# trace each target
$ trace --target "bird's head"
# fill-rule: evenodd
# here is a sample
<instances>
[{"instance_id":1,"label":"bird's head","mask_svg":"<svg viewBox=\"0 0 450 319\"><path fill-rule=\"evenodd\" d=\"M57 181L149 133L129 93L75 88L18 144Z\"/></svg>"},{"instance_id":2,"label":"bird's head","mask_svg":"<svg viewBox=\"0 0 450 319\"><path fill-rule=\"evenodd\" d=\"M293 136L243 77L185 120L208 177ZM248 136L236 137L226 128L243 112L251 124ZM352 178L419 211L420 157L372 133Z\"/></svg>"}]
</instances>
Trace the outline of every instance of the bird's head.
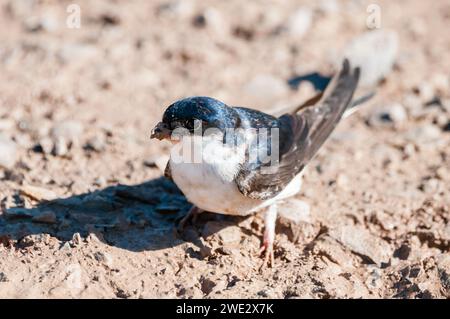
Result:
<instances>
[{"instance_id":1,"label":"bird's head","mask_svg":"<svg viewBox=\"0 0 450 319\"><path fill-rule=\"evenodd\" d=\"M179 100L169 106L164 113L162 121L158 123L152 131L151 138L156 138L160 140L165 139L170 139L175 130L182 131L186 134L203 133L209 128L217 129L223 132L228 128L233 128L237 126L238 118L235 111L222 102L209 97L190 97Z\"/></svg>"}]
</instances>

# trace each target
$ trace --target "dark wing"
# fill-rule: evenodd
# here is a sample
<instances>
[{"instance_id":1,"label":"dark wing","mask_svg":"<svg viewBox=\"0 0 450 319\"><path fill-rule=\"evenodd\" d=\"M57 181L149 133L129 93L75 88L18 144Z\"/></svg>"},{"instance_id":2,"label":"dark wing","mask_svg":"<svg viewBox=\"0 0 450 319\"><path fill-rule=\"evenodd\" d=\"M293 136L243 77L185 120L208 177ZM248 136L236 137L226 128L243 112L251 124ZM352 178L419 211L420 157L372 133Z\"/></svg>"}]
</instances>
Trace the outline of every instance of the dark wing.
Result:
<instances>
[{"instance_id":1,"label":"dark wing","mask_svg":"<svg viewBox=\"0 0 450 319\"><path fill-rule=\"evenodd\" d=\"M284 189L295 176L301 172L329 136L340 120L351 101L359 79L359 68L351 69L348 60L344 60L342 69L334 78L326 90L321 100L314 106L301 108L298 113L285 114L278 119L280 150L278 166L273 170L262 170L271 164L261 164L258 168L253 164L244 163L236 177L236 182L239 189L244 195L251 198L264 200L274 197Z\"/></svg>"}]
</instances>

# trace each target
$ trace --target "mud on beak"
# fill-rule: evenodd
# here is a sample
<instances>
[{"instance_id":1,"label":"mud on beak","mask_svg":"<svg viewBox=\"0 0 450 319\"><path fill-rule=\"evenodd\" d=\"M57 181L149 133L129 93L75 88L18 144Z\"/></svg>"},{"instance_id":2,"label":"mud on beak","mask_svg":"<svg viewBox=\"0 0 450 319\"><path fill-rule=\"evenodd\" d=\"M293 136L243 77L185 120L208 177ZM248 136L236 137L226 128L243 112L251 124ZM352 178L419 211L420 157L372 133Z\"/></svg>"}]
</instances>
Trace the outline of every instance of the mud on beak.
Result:
<instances>
[{"instance_id":1,"label":"mud on beak","mask_svg":"<svg viewBox=\"0 0 450 319\"><path fill-rule=\"evenodd\" d=\"M165 123L161 122L159 122L152 131L151 134L151 139L156 138L160 140L167 139L171 138L170 137L172 132L171 131Z\"/></svg>"}]
</instances>

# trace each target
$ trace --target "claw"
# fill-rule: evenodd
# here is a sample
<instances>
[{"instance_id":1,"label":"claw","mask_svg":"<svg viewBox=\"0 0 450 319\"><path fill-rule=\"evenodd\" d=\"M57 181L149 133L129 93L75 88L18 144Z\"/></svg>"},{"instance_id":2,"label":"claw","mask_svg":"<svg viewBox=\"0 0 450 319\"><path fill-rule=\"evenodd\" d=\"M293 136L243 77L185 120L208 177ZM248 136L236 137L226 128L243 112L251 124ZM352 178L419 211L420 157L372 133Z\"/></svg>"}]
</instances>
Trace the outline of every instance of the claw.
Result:
<instances>
[{"instance_id":1,"label":"claw","mask_svg":"<svg viewBox=\"0 0 450 319\"><path fill-rule=\"evenodd\" d=\"M264 261L260 269L261 270L267 266L271 268L274 267L274 253L273 246L275 235L275 225L277 214L277 208L275 204L271 205L267 211L264 219L265 223L264 237L263 244L260 250L260 254L264 253Z\"/></svg>"},{"instance_id":2,"label":"claw","mask_svg":"<svg viewBox=\"0 0 450 319\"><path fill-rule=\"evenodd\" d=\"M260 270L261 270L266 267L272 268L275 266L274 261L274 256L273 243L270 243L266 241L264 241L264 242L261 248L260 247L259 255L263 254L264 252L264 260L262 264L259 269Z\"/></svg>"}]
</instances>

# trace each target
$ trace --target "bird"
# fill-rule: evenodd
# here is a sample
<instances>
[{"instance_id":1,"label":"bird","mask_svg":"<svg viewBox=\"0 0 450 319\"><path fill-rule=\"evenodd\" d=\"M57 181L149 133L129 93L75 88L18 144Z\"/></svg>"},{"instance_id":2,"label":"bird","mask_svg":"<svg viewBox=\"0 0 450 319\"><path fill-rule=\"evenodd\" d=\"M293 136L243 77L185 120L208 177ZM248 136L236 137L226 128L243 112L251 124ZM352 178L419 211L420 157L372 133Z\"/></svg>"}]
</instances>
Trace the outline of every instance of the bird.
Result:
<instances>
[{"instance_id":1,"label":"bird","mask_svg":"<svg viewBox=\"0 0 450 319\"><path fill-rule=\"evenodd\" d=\"M151 132L151 138L172 141L172 147L164 175L174 182L193 206L179 224L179 229L183 228L188 221L204 211L226 215L245 216L256 213L264 213L264 232L260 253L264 258L263 265L274 267L274 255L275 226L277 217L277 203L299 193L301 189L303 170L321 147L347 112L352 112L357 104L352 99L358 84L360 73L359 67L351 67L349 61L345 58L340 69L331 80L325 91L280 116L271 115L258 110L244 107L229 106L223 102L213 98L204 96L195 96L181 99L168 106L164 112L162 119ZM260 131L264 131L264 138L261 137Z\"/></svg>"}]
</instances>

